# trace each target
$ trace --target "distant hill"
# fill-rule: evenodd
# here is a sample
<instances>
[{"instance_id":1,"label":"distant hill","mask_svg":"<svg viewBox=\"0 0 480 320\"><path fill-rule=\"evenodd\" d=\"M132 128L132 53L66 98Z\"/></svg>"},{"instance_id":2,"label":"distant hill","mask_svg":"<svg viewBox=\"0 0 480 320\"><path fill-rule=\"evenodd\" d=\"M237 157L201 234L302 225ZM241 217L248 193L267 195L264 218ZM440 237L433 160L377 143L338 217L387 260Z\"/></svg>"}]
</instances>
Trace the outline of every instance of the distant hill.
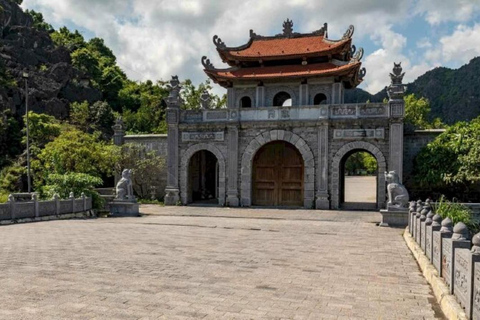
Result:
<instances>
[{"instance_id":1,"label":"distant hill","mask_svg":"<svg viewBox=\"0 0 480 320\"><path fill-rule=\"evenodd\" d=\"M452 124L458 121L470 120L480 115L480 57L476 57L467 64L457 69L451 69L443 67L439 67L427 72L411 83L407 85L407 93L411 93L428 98L431 104L432 111L430 115L432 119L438 117L445 123ZM387 97L385 89L373 95L361 89L348 90L345 96L346 103L364 102L368 100L372 102L380 102ZM408 73L408 69L403 71Z\"/></svg>"}]
</instances>

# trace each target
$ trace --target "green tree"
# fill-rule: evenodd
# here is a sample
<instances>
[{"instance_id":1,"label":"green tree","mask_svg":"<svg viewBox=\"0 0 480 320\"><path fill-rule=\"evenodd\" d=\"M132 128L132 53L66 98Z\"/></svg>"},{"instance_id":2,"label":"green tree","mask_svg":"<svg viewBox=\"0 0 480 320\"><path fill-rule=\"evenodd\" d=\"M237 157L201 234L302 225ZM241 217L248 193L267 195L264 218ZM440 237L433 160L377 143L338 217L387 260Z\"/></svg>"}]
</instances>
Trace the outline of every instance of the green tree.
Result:
<instances>
[{"instance_id":1,"label":"green tree","mask_svg":"<svg viewBox=\"0 0 480 320\"><path fill-rule=\"evenodd\" d=\"M85 133L76 129L71 129L61 133L55 140L47 144L38 156L38 160L32 162L32 167L35 171L36 181L37 185L42 185L47 178L49 174L83 173L97 177L108 177L113 175L114 171L114 166L117 160L118 154L117 147L100 140L98 135L90 134Z\"/></svg>"},{"instance_id":2,"label":"green tree","mask_svg":"<svg viewBox=\"0 0 480 320\"><path fill-rule=\"evenodd\" d=\"M29 9L25 10L25 13L30 15L31 16L33 20L33 24L34 28L48 32L52 32L54 31L53 27L49 24L45 22L44 18L42 13L37 12L33 10L27 10Z\"/></svg>"},{"instance_id":3,"label":"green tree","mask_svg":"<svg viewBox=\"0 0 480 320\"><path fill-rule=\"evenodd\" d=\"M58 30L50 34L53 41L57 46L61 46L65 47L72 52L73 51L85 47L86 44L82 35L76 30L72 33L67 27L63 27Z\"/></svg>"},{"instance_id":4,"label":"green tree","mask_svg":"<svg viewBox=\"0 0 480 320\"><path fill-rule=\"evenodd\" d=\"M164 177L166 177L166 158L159 156L153 151L149 151L143 146L132 144L127 144L122 147L122 152L116 167L117 173L121 173L124 168L129 168L133 169L133 187L136 194L141 198L146 199L151 197L152 187L159 191L165 188L166 183Z\"/></svg>"},{"instance_id":5,"label":"green tree","mask_svg":"<svg viewBox=\"0 0 480 320\"><path fill-rule=\"evenodd\" d=\"M199 84L198 89L194 86L191 80L187 79L181 84L182 86L181 96L184 103L182 107L186 109L190 109L195 110L200 108L201 102L201 96L205 89L209 93L211 98L210 107L213 108L222 108L226 106L226 94L221 98L211 93L213 88L209 79L204 82Z\"/></svg>"},{"instance_id":6,"label":"green tree","mask_svg":"<svg viewBox=\"0 0 480 320\"><path fill-rule=\"evenodd\" d=\"M39 154L41 149L43 149L46 144L52 141L59 136L61 132L64 127L59 120L52 116L46 114L40 113L40 114L30 111L29 114L29 132L30 152L33 157ZM22 143L26 146L26 130L24 127L22 130L23 135L22 139ZM24 122L26 122L26 118L24 115Z\"/></svg>"},{"instance_id":7,"label":"green tree","mask_svg":"<svg viewBox=\"0 0 480 320\"><path fill-rule=\"evenodd\" d=\"M404 97L405 105L405 123L410 124L419 129L427 129L440 128L444 127L444 125L439 118L437 118L430 122L428 119L431 111L429 100L423 97L418 98L413 94L409 94Z\"/></svg>"},{"instance_id":8,"label":"green tree","mask_svg":"<svg viewBox=\"0 0 480 320\"><path fill-rule=\"evenodd\" d=\"M73 66L92 77L92 79L94 82L94 86L98 86L101 80L102 75L102 71L100 68L98 60L87 48L81 48L76 50L71 53L71 57Z\"/></svg>"},{"instance_id":9,"label":"green tree","mask_svg":"<svg viewBox=\"0 0 480 320\"><path fill-rule=\"evenodd\" d=\"M89 106L88 101L83 102L75 102L70 105L70 122L84 132L89 133L93 133L97 131L101 132L102 138L108 141L113 133L112 126L114 122L114 116L112 110L107 102L102 101L98 101Z\"/></svg>"},{"instance_id":10,"label":"green tree","mask_svg":"<svg viewBox=\"0 0 480 320\"><path fill-rule=\"evenodd\" d=\"M377 162L375 158L370 153L366 152L356 152L349 156L345 163L345 173L348 175L372 175L376 173L377 169Z\"/></svg>"},{"instance_id":11,"label":"green tree","mask_svg":"<svg viewBox=\"0 0 480 320\"><path fill-rule=\"evenodd\" d=\"M468 122L459 122L454 125L449 127L432 142L427 145L419 154L416 158L414 168L415 182L422 188L433 190L445 194L450 197L454 196L466 200L471 191L478 191L480 179L480 117Z\"/></svg>"}]
</instances>

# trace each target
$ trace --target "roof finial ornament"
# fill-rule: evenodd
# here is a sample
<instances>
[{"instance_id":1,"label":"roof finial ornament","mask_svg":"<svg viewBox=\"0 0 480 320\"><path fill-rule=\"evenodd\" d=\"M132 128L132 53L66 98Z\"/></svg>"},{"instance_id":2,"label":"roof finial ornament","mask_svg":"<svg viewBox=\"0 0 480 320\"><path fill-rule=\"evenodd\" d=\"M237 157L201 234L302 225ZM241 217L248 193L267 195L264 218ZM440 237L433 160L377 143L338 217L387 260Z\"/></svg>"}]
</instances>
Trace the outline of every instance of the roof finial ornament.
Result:
<instances>
[{"instance_id":1,"label":"roof finial ornament","mask_svg":"<svg viewBox=\"0 0 480 320\"><path fill-rule=\"evenodd\" d=\"M215 69L215 68L208 58L205 56L203 56L201 60L202 64L203 65L205 69L210 70Z\"/></svg>"},{"instance_id":2,"label":"roof finial ornament","mask_svg":"<svg viewBox=\"0 0 480 320\"><path fill-rule=\"evenodd\" d=\"M214 35L213 40L214 44L216 45L217 49L225 49L226 47L225 43L216 35Z\"/></svg>"},{"instance_id":3,"label":"roof finial ornament","mask_svg":"<svg viewBox=\"0 0 480 320\"><path fill-rule=\"evenodd\" d=\"M293 34L293 21L287 18L287 19L283 24L283 35L287 37L291 37Z\"/></svg>"},{"instance_id":4,"label":"roof finial ornament","mask_svg":"<svg viewBox=\"0 0 480 320\"><path fill-rule=\"evenodd\" d=\"M403 78L405 74L406 73L402 73L403 70L401 66L401 62L397 64L394 61L393 75L391 72L390 74L392 85L398 85L402 84Z\"/></svg>"},{"instance_id":5,"label":"roof finial ornament","mask_svg":"<svg viewBox=\"0 0 480 320\"><path fill-rule=\"evenodd\" d=\"M348 39L352 37L354 33L354 26L352 25L350 25L346 32L344 34L342 38L343 39Z\"/></svg>"}]
</instances>

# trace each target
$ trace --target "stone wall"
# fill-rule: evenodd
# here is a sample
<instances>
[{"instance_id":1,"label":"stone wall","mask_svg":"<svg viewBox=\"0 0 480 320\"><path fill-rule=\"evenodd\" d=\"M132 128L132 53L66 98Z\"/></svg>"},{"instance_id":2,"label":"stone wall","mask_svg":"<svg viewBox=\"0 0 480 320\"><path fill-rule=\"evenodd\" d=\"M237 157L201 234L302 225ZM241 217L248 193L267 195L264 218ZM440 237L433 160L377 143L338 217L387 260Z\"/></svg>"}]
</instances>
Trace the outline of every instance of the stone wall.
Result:
<instances>
[{"instance_id":1,"label":"stone wall","mask_svg":"<svg viewBox=\"0 0 480 320\"><path fill-rule=\"evenodd\" d=\"M125 144L133 144L143 146L145 147L147 151L155 151L157 155L163 158L167 158L168 143L167 142L167 134L145 134L143 135L127 135L123 137ZM155 197L162 199L165 195L165 190L167 178L166 165L164 172L159 178L159 185L156 191Z\"/></svg>"},{"instance_id":2,"label":"stone wall","mask_svg":"<svg viewBox=\"0 0 480 320\"><path fill-rule=\"evenodd\" d=\"M404 135L404 159L403 163L404 173L403 181L407 188L410 192L412 196L422 196L422 190L416 190L412 181L412 175L414 167L414 159L419 153L427 144L431 142L439 135L445 131L444 129L432 129L430 130L424 130L406 131Z\"/></svg>"},{"instance_id":3,"label":"stone wall","mask_svg":"<svg viewBox=\"0 0 480 320\"><path fill-rule=\"evenodd\" d=\"M15 201L14 197L10 195L8 203L0 204L0 221L7 220L13 221L30 220L40 220L45 217L49 217L85 213L93 209L92 198L83 194L79 199L72 196L68 199L61 200L57 198L45 201L37 201L35 195L31 201L19 202Z\"/></svg>"}]
</instances>

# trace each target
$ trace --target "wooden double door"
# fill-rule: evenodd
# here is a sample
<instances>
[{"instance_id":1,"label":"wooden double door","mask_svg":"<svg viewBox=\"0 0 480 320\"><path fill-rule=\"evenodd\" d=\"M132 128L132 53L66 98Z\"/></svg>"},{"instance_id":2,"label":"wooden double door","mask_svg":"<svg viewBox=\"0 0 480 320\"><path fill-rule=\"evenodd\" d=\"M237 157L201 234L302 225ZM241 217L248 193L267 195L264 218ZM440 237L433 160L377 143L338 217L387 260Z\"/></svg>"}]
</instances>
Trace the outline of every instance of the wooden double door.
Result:
<instances>
[{"instance_id":1,"label":"wooden double door","mask_svg":"<svg viewBox=\"0 0 480 320\"><path fill-rule=\"evenodd\" d=\"M252 181L253 189L252 201L253 205L264 206L303 206L304 174L304 164L302 156L294 146L286 142L276 141L263 146L256 154L253 161L253 177Z\"/></svg>"}]
</instances>

